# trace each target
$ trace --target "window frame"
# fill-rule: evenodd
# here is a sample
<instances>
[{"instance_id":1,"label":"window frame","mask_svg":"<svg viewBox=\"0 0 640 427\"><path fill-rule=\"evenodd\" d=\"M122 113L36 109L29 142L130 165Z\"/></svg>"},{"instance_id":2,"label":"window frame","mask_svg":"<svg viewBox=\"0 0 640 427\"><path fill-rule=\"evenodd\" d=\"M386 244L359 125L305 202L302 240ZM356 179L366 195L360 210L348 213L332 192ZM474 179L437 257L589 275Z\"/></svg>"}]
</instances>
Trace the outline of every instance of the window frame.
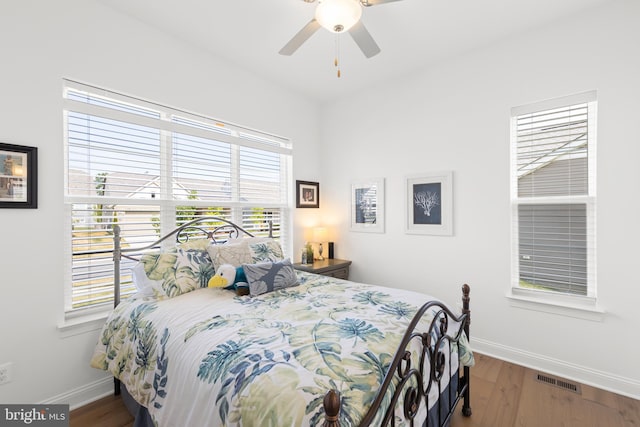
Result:
<instances>
[{"instance_id":1,"label":"window frame","mask_svg":"<svg viewBox=\"0 0 640 427\"><path fill-rule=\"evenodd\" d=\"M229 220L242 226L245 218L249 221L254 208L261 208L267 216L270 210L276 211L279 222L275 228L285 255L291 253L291 182L293 150L289 139L159 104L63 78L64 168L64 183L65 229L64 246L65 257L64 278L65 297L64 301L65 323L74 323L80 318L93 318L112 309L112 303L103 302L84 307L73 307L73 247L72 242L73 222L73 205L117 204L122 207L153 206L158 208L159 231L160 237L173 230L176 226L179 207L187 205L202 208L224 208L230 212ZM70 194L69 186L70 166L70 136L68 116L71 112L129 122L131 114L68 98L70 92L87 94L92 97L102 98L160 112L158 117L140 116L139 124L159 130L159 178L160 186L159 197L147 199L129 198L123 195L115 197L94 194L82 195ZM230 200L218 200L213 196L207 200L183 200L173 194L173 183L179 176L172 158L174 133L178 139L182 134L228 143L231 151L230 180ZM242 200L239 194L243 180L240 159L244 148L272 154L278 161L276 171L271 174L277 177L275 181L271 180L269 185L278 187L277 200ZM209 124L200 128L186 123L180 119ZM250 159L250 168L262 161L258 158L254 164ZM89 170L87 176L92 178Z\"/></svg>"},{"instance_id":2,"label":"window frame","mask_svg":"<svg viewBox=\"0 0 640 427\"><path fill-rule=\"evenodd\" d=\"M512 108L510 119L510 174L511 270L510 289L507 294L512 306L549 312L600 321L604 312L597 303L596 240L596 202L597 110L597 95L596 90L572 95L543 101ZM580 104L587 104L588 108L587 177L587 195L544 196L520 197L518 193L518 177L517 170L518 158L517 135L517 118L526 114L537 113L564 107L574 106ZM520 250L519 205L550 205L569 204L584 205L586 209L586 218L587 286L586 295L581 295L527 288L520 286Z\"/></svg>"}]
</instances>

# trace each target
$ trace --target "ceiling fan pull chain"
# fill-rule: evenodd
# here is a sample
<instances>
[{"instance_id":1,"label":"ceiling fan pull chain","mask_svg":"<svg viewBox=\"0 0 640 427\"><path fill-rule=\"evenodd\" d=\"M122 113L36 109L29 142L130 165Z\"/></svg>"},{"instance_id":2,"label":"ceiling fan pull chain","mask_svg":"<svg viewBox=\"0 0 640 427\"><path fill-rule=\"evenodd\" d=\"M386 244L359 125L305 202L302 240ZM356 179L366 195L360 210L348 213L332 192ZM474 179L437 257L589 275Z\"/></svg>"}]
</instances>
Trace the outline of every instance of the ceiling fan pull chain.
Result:
<instances>
[{"instance_id":1,"label":"ceiling fan pull chain","mask_svg":"<svg viewBox=\"0 0 640 427\"><path fill-rule=\"evenodd\" d=\"M339 62L340 50L339 38L339 34L337 32L335 35L335 47L336 53L334 61L334 65L337 69L337 77L340 78L341 74Z\"/></svg>"}]
</instances>

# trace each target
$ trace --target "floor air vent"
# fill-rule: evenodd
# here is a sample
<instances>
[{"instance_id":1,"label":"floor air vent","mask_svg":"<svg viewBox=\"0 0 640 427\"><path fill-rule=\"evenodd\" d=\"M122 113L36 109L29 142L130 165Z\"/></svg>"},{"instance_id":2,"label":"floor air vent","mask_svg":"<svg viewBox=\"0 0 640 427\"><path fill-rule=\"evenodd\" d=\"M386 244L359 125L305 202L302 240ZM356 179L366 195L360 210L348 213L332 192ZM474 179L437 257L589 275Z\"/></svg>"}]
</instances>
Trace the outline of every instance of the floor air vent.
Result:
<instances>
[{"instance_id":1,"label":"floor air vent","mask_svg":"<svg viewBox=\"0 0 640 427\"><path fill-rule=\"evenodd\" d=\"M536 381L544 383L566 390L579 394L581 394L581 389L579 384L574 383L542 373L536 373Z\"/></svg>"}]
</instances>

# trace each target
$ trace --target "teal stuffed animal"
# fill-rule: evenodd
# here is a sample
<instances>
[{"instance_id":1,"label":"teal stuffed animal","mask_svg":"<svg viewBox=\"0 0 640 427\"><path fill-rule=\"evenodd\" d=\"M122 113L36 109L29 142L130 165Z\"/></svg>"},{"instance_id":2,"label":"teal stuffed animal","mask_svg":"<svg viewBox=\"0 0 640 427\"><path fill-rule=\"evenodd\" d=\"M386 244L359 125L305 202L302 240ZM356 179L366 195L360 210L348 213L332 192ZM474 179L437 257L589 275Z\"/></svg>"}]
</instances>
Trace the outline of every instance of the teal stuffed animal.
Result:
<instances>
[{"instance_id":1,"label":"teal stuffed animal","mask_svg":"<svg viewBox=\"0 0 640 427\"><path fill-rule=\"evenodd\" d=\"M208 282L208 287L210 288L221 287L230 290L235 290L238 295L245 295L249 294L249 289L245 273L242 267L235 267L230 264L223 264L218 269L215 274Z\"/></svg>"}]
</instances>

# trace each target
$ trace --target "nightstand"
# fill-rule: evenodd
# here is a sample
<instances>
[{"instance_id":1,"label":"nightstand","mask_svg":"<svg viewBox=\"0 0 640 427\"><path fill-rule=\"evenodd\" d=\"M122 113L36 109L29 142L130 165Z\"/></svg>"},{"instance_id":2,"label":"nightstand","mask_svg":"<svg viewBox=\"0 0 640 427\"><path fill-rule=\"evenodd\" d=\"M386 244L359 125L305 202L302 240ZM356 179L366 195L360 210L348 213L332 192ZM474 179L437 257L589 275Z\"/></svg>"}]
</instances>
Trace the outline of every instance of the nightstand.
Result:
<instances>
[{"instance_id":1,"label":"nightstand","mask_svg":"<svg viewBox=\"0 0 640 427\"><path fill-rule=\"evenodd\" d=\"M348 280L349 272L349 267L352 262L347 260L335 259L326 259L322 260L314 260L313 264L306 264L296 263L292 265L295 269L312 273Z\"/></svg>"}]
</instances>

